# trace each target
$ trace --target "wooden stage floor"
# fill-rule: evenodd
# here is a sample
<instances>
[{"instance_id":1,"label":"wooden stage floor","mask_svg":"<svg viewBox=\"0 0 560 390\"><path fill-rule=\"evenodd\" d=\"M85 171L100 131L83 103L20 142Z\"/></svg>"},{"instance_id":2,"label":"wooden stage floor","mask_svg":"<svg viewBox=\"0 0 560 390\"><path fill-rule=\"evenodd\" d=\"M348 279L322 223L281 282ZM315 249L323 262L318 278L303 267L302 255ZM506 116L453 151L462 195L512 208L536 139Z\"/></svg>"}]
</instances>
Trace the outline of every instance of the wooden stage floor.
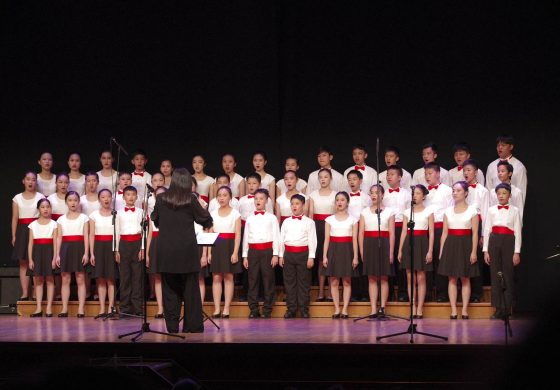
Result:
<instances>
[{"instance_id":1,"label":"wooden stage floor","mask_svg":"<svg viewBox=\"0 0 560 390\"><path fill-rule=\"evenodd\" d=\"M297 344L408 344L410 337L406 335L377 341L375 337L407 330L409 322L401 319L386 321L370 321L364 320L355 322L351 319L342 320L324 319L261 319L253 320L236 318L215 320L221 329L216 329L209 320L205 322L205 332L201 334L185 334L186 340L154 334L145 334L141 342L172 343L182 342L191 343L264 343ZM129 342L128 338L118 339L118 335L141 329L141 320L136 318L103 321L90 318L34 318L15 316L0 316L0 342L73 342L104 343ZM415 321L418 330L448 337L448 342L425 336L415 335L414 340L416 344L471 344L498 345L504 343L504 327L502 321L473 319L465 320L422 319ZM531 328L532 320L511 320L514 336L511 343L520 343ZM165 331L164 320L150 318L149 322L152 330Z\"/></svg>"}]
</instances>

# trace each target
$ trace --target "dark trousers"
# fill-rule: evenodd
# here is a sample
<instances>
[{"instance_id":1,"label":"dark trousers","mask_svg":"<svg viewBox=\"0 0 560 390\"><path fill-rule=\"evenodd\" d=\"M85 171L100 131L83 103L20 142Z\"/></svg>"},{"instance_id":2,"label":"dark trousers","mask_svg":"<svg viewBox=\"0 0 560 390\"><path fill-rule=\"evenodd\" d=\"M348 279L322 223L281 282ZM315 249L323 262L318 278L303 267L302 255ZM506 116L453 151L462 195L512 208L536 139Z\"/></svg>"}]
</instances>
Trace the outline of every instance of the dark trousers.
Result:
<instances>
[{"instance_id":1,"label":"dark trousers","mask_svg":"<svg viewBox=\"0 0 560 390\"><path fill-rule=\"evenodd\" d=\"M439 299L448 300L448 285L449 279L447 276L441 275L436 271L438 271L439 263L440 243L441 243L442 228L434 229L433 265L434 266L430 276L427 280L427 294L431 292L435 284L436 296Z\"/></svg>"},{"instance_id":2,"label":"dark trousers","mask_svg":"<svg viewBox=\"0 0 560 390\"><path fill-rule=\"evenodd\" d=\"M119 245L120 259L119 269L120 277L120 299L119 304L121 312L126 313L142 313L143 296L142 283L144 261L138 261L138 256L141 246L141 241L120 241Z\"/></svg>"},{"instance_id":3,"label":"dark trousers","mask_svg":"<svg viewBox=\"0 0 560 390\"><path fill-rule=\"evenodd\" d=\"M272 249L260 250L249 248L248 255L248 276L249 280L248 301L249 307L252 312L258 311L258 300L259 286L262 282L264 293L264 313L271 313L275 297L275 276L274 269L271 264L273 253Z\"/></svg>"},{"instance_id":4,"label":"dark trousers","mask_svg":"<svg viewBox=\"0 0 560 390\"><path fill-rule=\"evenodd\" d=\"M488 250L491 260L490 266L491 278L491 298L492 304L500 313L510 313L514 296L514 270L513 259L515 243L515 237L512 235L496 234L490 234ZM501 270L503 277L503 287L497 275ZM501 290L505 288L504 292Z\"/></svg>"},{"instance_id":5,"label":"dark trousers","mask_svg":"<svg viewBox=\"0 0 560 390\"><path fill-rule=\"evenodd\" d=\"M309 252L307 251L297 253L285 252L284 256L283 277L286 295L286 303L288 311L295 313L298 307L300 307L302 311L307 311L309 306L310 298L311 270L307 268L307 264Z\"/></svg>"},{"instance_id":6,"label":"dark trousers","mask_svg":"<svg viewBox=\"0 0 560 390\"><path fill-rule=\"evenodd\" d=\"M181 308L181 301L184 305L184 311L183 332L201 332L204 330L202 312L202 305L198 283L199 275L198 271L184 274L162 273L162 281L163 299L166 327L169 332L177 332L179 327L179 323Z\"/></svg>"}]
</instances>

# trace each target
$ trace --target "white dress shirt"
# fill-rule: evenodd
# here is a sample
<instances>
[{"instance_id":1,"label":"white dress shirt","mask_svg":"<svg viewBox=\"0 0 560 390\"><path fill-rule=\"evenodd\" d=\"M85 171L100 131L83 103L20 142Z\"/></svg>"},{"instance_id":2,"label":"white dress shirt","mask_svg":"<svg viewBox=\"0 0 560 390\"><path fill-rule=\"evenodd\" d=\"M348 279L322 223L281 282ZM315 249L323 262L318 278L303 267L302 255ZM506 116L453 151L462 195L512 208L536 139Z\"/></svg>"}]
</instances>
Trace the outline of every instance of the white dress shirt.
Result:
<instances>
[{"instance_id":1,"label":"white dress shirt","mask_svg":"<svg viewBox=\"0 0 560 390\"><path fill-rule=\"evenodd\" d=\"M432 208L434 215L434 223L443 222L444 214L446 209L454 205L452 194L452 190L449 186L440 183L439 185L435 186L428 186L429 193L426 197L425 202L425 206L428 206Z\"/></svg>"},{"instance_id":2,"label":"white dress shirt","mask_svg":"<svg viewBox=\"0 0 560 390\"><path fill-rule=\"evenodd\" d=\"M306 216L301 216L301 220L299 217L294 218L292 217L286 219L282 225L280 233L280 245L279 256L283 258L285 250L285 245L294 246L307 246L309 251L308 258L315 258L317 243L316 230L314 221Z\"/></svg>"},{"instance_id":3,"label":"white dress shirt","mask_svg":"<svg viewBox=\"0 0 560 390\"><path fill-rule=\"evenodd\" d=\"M359 191L355 193L353 192L349 192L349 199L350 199L348 207L348 212L355 220L359 220L361 214L364 208L371 206L371 198L365 194L367 193L363 191Z\"/></svg>"},{"instance_id":4,"label":"white dress shirt","mask_svg":"<svg viewBox=\"0 0 560 390\"><path fill-rule=\"evenodd\" d=\"M415 170L412 180L412 185L421 184L427 187L428 184L425 178L425 171L424 167ZM442 167L440 167L440 182L447 185L451 187L454 183L451 183L451 179L448 171Z\"/></svg>"},{"instance_id":5,"label":"white dress shirt","mask_svg":"<svg viewBox=\"0 0 560 390\"><path fill-rule=\"evenodd\" d=\"M246 221L249 216L256 210L254 199L254 195L248 194L239 199L239 211L241 215L242 221ZM265 209L269 213L274 213L273 208L272 201L269 196Z\"/></svg>"},{"instance_id":6,"label":"white dress shirt","mask_svg":"<svg viewBox=\"0 0 560 390\"><path fill-rule=\"evenodd\" d=\"M382 205L384 208L389 207L394 211L395 218L395 222L398 222L402 223L403 219L403 213L406 208L410 206L411 200L411 194L410 190L400 187L396 189L386 189L384 195Z\"/></svg>"},{"instance_id":7,"label":"white dress shirt","mask_svg":"<svg viewBox=\"0 0 560 390\"><path fill-rule=\"evenodd\" d=\"M513 174L511 179L511 183L521 190L524 197L526 197L527 181L527 171L523 163L513 156L512 156L506 160L514 167ZM490 190L494 190L497 185L500 184L500 181L497 174L497 166L501 159L497 159L489 164L486 174L486 187Z\"/></svg>"},{"instance_id":8,"label":"white dress shirt","mask_svg":"<svg viewBox=\"0 0 560 390\"><path fill-rule=\"evenodd\" d=\"M410 188L412 184L412 177L410 173L404 169L402 169L403 173L402 177L401 178L400 187L406 188ZM379 180L385 191L390 187L387 181L387 170L386 170L379 174Z\"/></svg>"},{"instance_id":9,"label":"white dress shirt","mask_svg":"<svg viewBox=\"0 0 560 390\"><path fill-rule=\"evenodd\" d=\"M372 185L376 183L377 179L377 171L373 168L366 165L362 166L354 165L345 170L343 176L345 181L345 185L344 187L347 192L350 192L350 188L347 181L347 174L353 170L357 170L363 174L363 180L361 186L361 190L367 193Z\"/></svg>"},{"instance_id":10,"label":"white dress shirt","mask_svg":"<svg viewBox=\"0 0 560 390\"><path fill-rule=\"evenodd\" d=\"M245 258L248 256L249 244L255 244L272 242L273 256L277 256L279 253L280 239L280 231L277 218L272 214L268 212L261 214L253 211L253 214L249 215L246 221L243 239L243 252L242 257Z\"/></svg>"},{"instance_id":11,"label":"white dress shirt","mask_svg":"<svg viewBox=\"0 0 560 390\"><path fill-rule=\"evenodd\" d=\"M518 208L522 224L523 222L523 215L525 199L523 194L520 189L513 185L509 185L511 186L511 196L509 200L509 204L514 206ZM495 190L489 190L490 198L489 202L489 206L494 206L499 204L497 197Z\"/></svg>"},{"instance_id":12,"label":"white dress shirt","mask_svg":"<svg viewBox=\"0 0 560 390\"><path fill-rule=\"evenodd\" d=\"M462 166L458 166L448 171L450 172L449 173L451 185L459 181L465 181L464 175L463 173ZM484 186L485 182L485 178L483 173L479 168L476 175L476 181L482 185Z\"/></svg>"},{"instance_id":13,"label":"white dress shirt","mask_svg":"<svg viewBox=\"0 0 560 390\"><path fill-rule=\"evenodd\" d=\"M346 186L346 180L343 175L334 169L330 169L332 176L332 181L331 179L330 187L333 191L337 192L345 190ZM312 192L321 188L318 175L320 170L316 170L309 175L308 181L307 190L306 189L307 194L311 194Z\"/></svg>"},{"instance_id":14,"label":"white dress shirt","mask_svg":"<svg viewBox=\"0 0 560 390\"><path fill-rule=\"evenodd\" d=\"M493 227L504 227L513 231L515 238L515 246L514 253L520 253L522 241L521 230L521 220L519 211L514 205L506 205L506 207L496 205L489 208L488 213L488 217L484 225L484 233L483 252L488 252L489 237Z\"/></svg>"}]
</instances>

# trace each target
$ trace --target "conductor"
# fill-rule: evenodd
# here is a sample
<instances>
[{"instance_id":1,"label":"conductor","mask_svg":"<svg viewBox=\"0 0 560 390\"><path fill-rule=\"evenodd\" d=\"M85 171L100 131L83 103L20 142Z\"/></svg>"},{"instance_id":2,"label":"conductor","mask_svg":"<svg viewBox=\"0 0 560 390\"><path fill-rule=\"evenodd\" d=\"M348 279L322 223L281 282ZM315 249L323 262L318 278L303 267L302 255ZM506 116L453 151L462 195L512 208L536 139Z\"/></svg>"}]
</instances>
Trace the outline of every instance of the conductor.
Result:
<instances>
[{"instance_id":1,"label":"conductor","mask_svg":"<svg viewBox=\"0 0 560 390\"><path fill-rule=\"evenodd\" d=\"M202 312L202 305L198 282L200 267L196 237L194 230L194 221L206 228L212 227L212 217L200 204L192 191L192 177L186 168L176 168L173 173L169 190L157 196L154 208L151 217L154 223L159 229L159 233L157 245L159 268L162 278L164 313L167 331L176 334L179 330L179 324L181 301L184 301L184 313L183 332L199 333L204 332Z\"/></svg>"}]
</instances>

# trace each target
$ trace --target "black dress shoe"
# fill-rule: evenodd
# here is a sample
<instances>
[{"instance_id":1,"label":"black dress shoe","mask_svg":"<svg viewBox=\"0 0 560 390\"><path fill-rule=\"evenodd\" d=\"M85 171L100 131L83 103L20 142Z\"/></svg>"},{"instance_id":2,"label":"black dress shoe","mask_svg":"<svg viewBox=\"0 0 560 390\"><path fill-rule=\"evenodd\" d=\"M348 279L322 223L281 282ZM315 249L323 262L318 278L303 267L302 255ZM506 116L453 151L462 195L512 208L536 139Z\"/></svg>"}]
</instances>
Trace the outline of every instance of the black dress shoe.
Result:
<instances>
[{"instance_id":1,"label":"black dress shoe","mask_svg":"<svg viewBox=\"0 0 560 390\"><path fill-rule=\"evenodd\" d=\"M183 328L182 333L204 333L204 328L200 328L202 329L188 330L184 329Z\"/></svg>"},{"instance_id":2,"label":"black dress shoe","mask_svg":"<svg viewBox=\"0 0 560 390\"><path fill-rule=\"evenodd\" d=\"M303 312L302 310L302 318L306 318L306 319L310 318L310 315L308 310L304 310Z\"/></svg>"},{"instance_id":3,"label":"black dress shoe","mask_svg":"<svg viewBox=\"0 0 560 390\"><path fill-rule=\"evenodd\" d=\"M221 314L221 318L224 319L229 319L230 315L229 317L229 314Z\"/></svg>"},{"instance_id":4,"label":"black dress shoe","mask_svg":"<svg viewBox=\"0 0 560 390\"><path fill-rule=\"evenodd\" d=\"M84 318L85 316L85 314L78 313L77 316L77 318Z\"/></svg>"},{"instance_id":5,"label":"black dress shoe","mask_svg":"<svg viewBox=\"0 0 560 390\"><path fill-rule=\"evenodd\" d=\"M349 315L347 314L341 314L340 317L342 319L348 319L349 317Z\"/></svg>"},{"instance_id":6,"label":"black dress shoe","mask_svg":"<svg viewBox=\"0 0 560 390\"><path fill-rule=\"evenodd\" d=\"M252 319L256 319L261 317L259 312L258 311L254 311L250 313L249 318Z\"/></svg>"},{"instance_id":7,"label":"black dress shoe","mask_svg":"<svg viewBox=\"0 0 560 390\"><path fill-rule=\"evenodd\" d=\"M480 298L476 297L471 297L470 299L470 303L480 303Z\"/></svg>"},{"instance_id":8,"label":"black dress shoe","mask_svg":"<svg viewBox=\"0 0 560 390\"><path fill-rule=\"evenodd\" d=\"M316 301L317 302L325 302L326 300L326 298L324 297L319 297L321 298L317 298Z\"/></svg>"},{"instance_id":9,"label":"black dress shoe","mask_svg":"<svg viewBox=\"0 0 560 390\"><path fill-rule=\"evenodd\" d=\"M53 314L52 313L48 313L44 316L48 318L54 317L53 316Z\"/></svg>"},{"instance_id":10,"label":"black dress shoe","mask_svg":"<svg viewBox=\"0 0 560 390\"><path fill-rule=\"evenodd\" d=\"M445 297L438 297L436 300L437 303L445 303L449 302L449 299Z\"/></svg>"},{"instance_id":11,"label":"black dress shoe","mask_svg":"<svg viewBox=\"0 0 560 390\"><path fill-rule=\"evenodd\" d=\"M34 313L30 314L30 317L41 317L43 316L43 312L41 311L37 313Z\"/></svg>"},{"instance_id":12,"label":"black dress shoe","mask_svg":"<svg viewBox=\"0 0 560 390\"><path fill-rule=\"evenodd\" d=\"M468 320L469 318L469 316L467 315L461 315L461 319Z\"/></svg>"},{"instance_id":13,"label":"black dress shoe","mask_svg":"<svg viewBox=\"0 0 560 390\"><path fill-rule=\"evenodd\" d=\"M333 302L333 298L332 297L328 297L324 299L326 300L324 301L329 302Z\"/></svg>"},{"instance_id":14,"label":"black dress shoe","mask_svg":"<svg viewBox=\"0 0 560 390\"><path fill-rule=\"evenodd\" d=\"M288 311L284 314L284 318L286 319L295 318L296 316L296 314L294 312Z\"/></svg>"},{"instance_id":15,"label":"black dress shoe","mask_svg":"<svg viewBox=\"0 0 560 390\"><path fill-rule=\"evenodd\" d=\"M385 308L382 307L377 310L377 317L385 317Z\"/></svg>"},{"instance_id":16,"label":"black dress shoe","mask_svg":"<svg viewBox=\"0 0 560 390\"><path fill-rule=\"evenodd\" d=\"M219 313L215 314L212 314L211 318L213 319L217 319L221 318L221 314Z\"/></svg>"},{"instance_id":17,"label":"black dress shoe","mask_svg":"<svg viewBox=\"0 0 560 390\"><path fill-rule=\"evenodd\" d=\"M332 315L332 319L339 319L341 318L341 314L339 312L338 314L334 314Z\"/></svg>"},{"instance_id":18,"label":"black dress shoe","mask_svg":"<svg viewBox=\"0 0 560 390\"><path fill-rule=\"evenodd\" d=\"M163 313L159 313L155 315L154 318L157 319L162 319L164 318L164 314Z\"/></svg>"},{"instance_id":19,"label":"black dress shoe","mask_svg":"<svg viewBox=\"0 0 560 390\"><path fill-rule=\"evenodd\" d=\"M107 314L105 313L101 313L97 315L93 318L96 319L97 319L107 316Z\"/></svg>"},{"instance_id":20,"label":"black dress shoe","mask_svg":"<svg viewBox=\"0 0 560 390\"><path fill-rule=\"evenodd\" d=\"M423 315L413 315L413 318L416 319L422 319L423 317Z\"/></svg>"},{"instance_id":21,"label":"black dress shoe","mask_svg":"<svg viewBox=\"0 0 560 390\"><path fill-rule=\"evenodd\" d=\"M60 313L59 313L57 317L62 318L67 318L68 316L68 312L62 312Z\"/></svg>"},{"instance_id":22,"label":"black dress shoe","mask_svg":"<svg viewBox=\"0 0 560 390\"><path fill-rule=\"evenodd\" d=\"M453 320L457 320L458 316L456 315L450 315L450 319Z\"/></svg>"},{"instance_id":23,"label":"black dress shoe","mask_svg":"<svg viewBox=\"0 0 560 390\"><path fill-rule=\"evenodd\" d=\"M262 316L263 318L267 319L271 318L271 312L264 312Z\"/></svg>"}]
</instances>

